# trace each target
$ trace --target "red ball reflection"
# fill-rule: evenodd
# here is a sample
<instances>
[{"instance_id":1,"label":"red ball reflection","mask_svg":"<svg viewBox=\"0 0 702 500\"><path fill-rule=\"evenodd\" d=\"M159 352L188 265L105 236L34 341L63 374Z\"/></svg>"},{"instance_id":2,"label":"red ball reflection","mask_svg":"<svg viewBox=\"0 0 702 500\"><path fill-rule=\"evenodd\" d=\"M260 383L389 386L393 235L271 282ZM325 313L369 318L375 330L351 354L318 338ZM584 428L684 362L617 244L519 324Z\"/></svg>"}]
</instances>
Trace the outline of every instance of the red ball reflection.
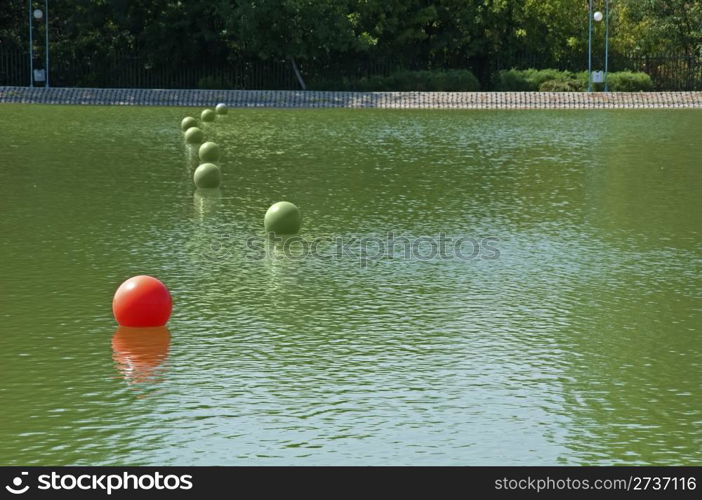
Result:
<instances>
[{"instance_id":1,"label":"red ball reflection","mask_svg":"<svg viewBox=\"0 0 702 500\"><path fill-rule=\"evenodd\" d=\"M166 327L144 328L134 328L119 326L112 338L113 358L121 372L128 381L137 383L146 381L155 377L157 368L167 358L170 341L170 333Z\"/></svg>"}]
</instances>

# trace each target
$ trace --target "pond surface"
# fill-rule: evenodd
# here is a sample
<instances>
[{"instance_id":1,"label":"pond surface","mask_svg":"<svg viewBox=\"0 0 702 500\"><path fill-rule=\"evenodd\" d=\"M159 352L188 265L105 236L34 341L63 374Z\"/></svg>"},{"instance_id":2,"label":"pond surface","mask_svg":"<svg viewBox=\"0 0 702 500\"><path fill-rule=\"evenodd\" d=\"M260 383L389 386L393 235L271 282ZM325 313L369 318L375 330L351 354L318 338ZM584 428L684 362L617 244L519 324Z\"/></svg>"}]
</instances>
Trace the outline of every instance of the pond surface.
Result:
<instances>
[{"instance_id":1,"label":"pond surface","mask_svg":"<svg viewBox=\"0 0 702 500\"><path fill-rule=\"evenodd\" d=\"M702 115L699 111L503 111L235 110L204 127L207 138L222 145L223 186L214 192L195 192L192 182L193 156L183 143L179 120L200 109L1 105L0 172L0 464L82 465L437 464L467 465L632 464L702 464ZM147 336L118 330L111 313L111 297L121 281L138 274L157 275L171 290L175 306L168 327ZM300 238L266 241L262 223L266 208L280 199L297 203L304 217Z\"/></svg>"}]
</instances>

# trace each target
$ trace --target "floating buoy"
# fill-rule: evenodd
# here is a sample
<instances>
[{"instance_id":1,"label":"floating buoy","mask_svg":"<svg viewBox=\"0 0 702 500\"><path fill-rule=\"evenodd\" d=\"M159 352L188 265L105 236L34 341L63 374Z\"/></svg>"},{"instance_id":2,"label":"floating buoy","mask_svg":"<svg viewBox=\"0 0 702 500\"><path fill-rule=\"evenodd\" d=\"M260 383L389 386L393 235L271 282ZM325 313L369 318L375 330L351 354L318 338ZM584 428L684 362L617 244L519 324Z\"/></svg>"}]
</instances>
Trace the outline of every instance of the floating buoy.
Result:
<instances>
[{"instance_id":1,"label":"floating buoy","mask_svg":"<svg viewBox=\"0 0 702 500\"><path fill-rule=\"evenodd\" d=\"M211 109L206 109L202 111L201 116L201 120L204 122L210 122L214 121L216 117L216 112Z\"/></svg>"},{"instance_id":2,"label":"floating buoy","mask_svg":"<svg viewBox=\"0 0 702 500\"><path fill-rule=\"evenodd\" d=\"M300 228L302 220L301 214L299 208L292 203L286 201L282 201L276 203L269 208L266 213L264 219L264 225L266 232L280 234L294 234L298 232Z\"/></svg>"},{"instance_id":3,"label":"floating buoy","mask_svg":"<svg viewBox=\"0 0 702 500\"><path fill-rule=\"evenodd\" d=\"M195 185L199 188L215 188L219 186L221 179L220 169L215 165L211 163L203 163L197 167L194 173L193 178Z\"/></svg>"},{"instance_id":4,"label":"floating buoy","mask_svg":"<svg viewBox=\"0 0 702 500\"><path fill-rule=\"evenodd\" d=\"M181 128L183 132L187 131L189 128L198 126L197 125L197 120L194 118L189 116L182 119L181 124Z\"/></svg>"},{"instance_id":5,"label":"floating buoy","mask_svg":"<svg viewBox=\"0 0 702 500\"><path fill-rule=\"evenodd\" d=\"M215 162L219 160L220 155L220 151L219 147L216 143L212 142L204 142L200 147L198 151L199 158L203 162Z\"/></svg>"},{"instance_id":6,"label":"floating buoy","mask_svg":"<svg viewBox=\"0 0 702 500\"><path fill-rule=\"evenodd\" d=\"M119 325L129 327L159 327L166 324L172 311L172 300L169 292L165 285L157 279L150 276L140 275L131 278L122 283L115 293L112 304L113 314Z\"/></svg>"},{"instance_id":7,"label":"floating buoy","mask_svg":"<svg viewBox=\"0 0 702 500\"><path fill-rule=\"evenodd\" d=\"M200 128L196 127L192 127L187 129L184 135L186 143L191 144L200 144L204 139L204 134Z\"/></svg>"},{"instance_id":8,"label":"floating buoy","mask_svg":"<svg viewBox=\"0 0 702 500\"><path fill-rule=\"evenodd\" d=\"M217 114L223 115L227 114L228 110L226 104L222 103L220 103L216 105L215 110Z\"/></svg>"}]
</instances>

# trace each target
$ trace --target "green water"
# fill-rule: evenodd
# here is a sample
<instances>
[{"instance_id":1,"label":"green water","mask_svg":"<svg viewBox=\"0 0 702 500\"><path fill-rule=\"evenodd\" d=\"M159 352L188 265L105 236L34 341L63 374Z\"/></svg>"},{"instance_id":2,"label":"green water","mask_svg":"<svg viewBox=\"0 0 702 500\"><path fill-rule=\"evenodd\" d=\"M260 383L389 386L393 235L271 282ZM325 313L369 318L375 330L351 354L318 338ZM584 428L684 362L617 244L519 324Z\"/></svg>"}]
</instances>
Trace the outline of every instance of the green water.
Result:
<instances>
[{"instance_id":1,"label":"green water","mask_svg":"<svg viewBox=\"0 0 702 500\"><path fill-rule=\"evenodd\" d=\"M516 111L234 110L204 131L223 147L223 186L214 193L194 193L191 156L181 140L180 118L196 109L1 105L0 166L0 464L178 464L702 464L702 113L695 111ZM262 220L268 205L280 200L294 201L302 210L304 240L401 237L415 238L490 238L494 249L472 258L405 258L403 253L377 257L371 246L365 254L302 258L285 251L285 242L266 243L264 258L244 252L246 237L263 237ZM171 288L175 307L167 329L143 344L133 337L120 338L111 311L111 297L122 280L141 273L157 276Z\"/></svg>"}]
</instances>

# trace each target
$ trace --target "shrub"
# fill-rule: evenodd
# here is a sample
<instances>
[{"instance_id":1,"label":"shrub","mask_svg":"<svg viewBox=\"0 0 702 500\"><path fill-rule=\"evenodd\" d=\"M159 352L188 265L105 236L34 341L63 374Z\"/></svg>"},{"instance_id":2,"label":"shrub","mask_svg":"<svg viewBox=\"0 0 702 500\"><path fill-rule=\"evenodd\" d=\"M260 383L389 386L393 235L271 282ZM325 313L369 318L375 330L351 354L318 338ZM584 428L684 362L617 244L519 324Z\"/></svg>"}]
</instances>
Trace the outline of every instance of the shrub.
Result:
<instances>
[{"instance_id":1,"label":"shrub","mask_svg":"<svg viewBox=\"0 0 702 500\"><path fill-rule=\"evenodd\" d=\"M581 81L574 79L569 80L549 80L542 83L539 87L539 91L550 92L579 92L584 90L584 87Z\"/></svg>"},{"instance_id":2,"label":"shrub","mask_svg":"<svg viewBox=\"0 0 702 500\"><path fill-rule=\"evenodd\" d=\"M629 92L650 91L654 88L653 82L648 74L641 72L634 72L624 71L622 72L608 73L607 80L609 91Z\"/></svg>"},{"instance_id":3,"label":"shrub","mask_svg":"<svg viewBox=\"0 0 702 500\"><path fill-rule=\"evenodd\" d=\"M437 82L437 86L436 90L451 91L478 91L480 88L480 84L478 80L470 70L449 70L439 73L434 73L438 76L440 76L440 82Z\"/></svg>"},{"instance_id":4,"label":"shrub","mask_svg":"<svg viewBox=\"0 0 702 500\"><path fill-rule=\"evenodd\" d=\"M588 84L588 75L587 71L575 73L551 69L539 70L532 69L522 70L511 69L499 71L493 78L495 90L506 91L586 91ZM650 91L654 87L651 78L645 73L626 72L610 72L607 77L609 91L633 92L638 91ZM593 90L599 91L603 90L603 84L594 84Z\"/></svg>"},{"instance_id":5,"label":"shrub","mask_svg":"<svg viewBox=\"0 0 702 500\"><path fill-rule=\"evenodd\" d=\"M470 70L435 70L415 71L403 70L394 72L387 76L375 75L354 80L343 78L338 81L319 81L311 83L311 88L323 90L383 91L477 91L480 83Z\"/></svg>"},{"instance_id":6,"label":"shrub","mask_svg":"<svg viewBox=\"0 0 702 500\"><path fill-rule=\"evenodd\" d=\"M231 88L231 84L222 77L218 76L209 75L199 79L198 84L198 89L224 89Z\"/></svg>"},{"instance_id":7,"label":"shrub","mask_svg":"<svg viewBox=\"0 0 702 500\"><path fill-rule=\"evenodd\" d=\"M537 91L544 82L551 81L569 81L574 79L573 73L566 71L561 71L553 69L535 70L537 69L529 69L523 70L512 69L499 71L494 78L494 82L495 90L502 91Z\"/></svg>"},{"instance_id":8,"label":"shrub","mask_svg":"<svg viewBox=\"0 0 702 500\"><path fill-rule=\"evenodd\" d=\"M533 90L530 84L525 77L525 73L526 72L514 69L509 70L500 70L493 79L494 81L494 89L497 91L528 91Z\"/></svg>"},{"instance_id":9,"label":"shrub","mask_svg":"<svg viewBox=\"0 0 702 500\"><path fill-rule=\"evenodd\" d=\"M428 71L402 71L396 72L386 77L378 77L369 80L365 90L373 90L404 91L477 91L479 88L479 83L476 77L468 70L436 70Z\"/></svg>"},{"instance_id":10,"label":"shrub","mask_svg":"<svg viewBox=\"0 0 702 500\"><path fill-rule=\"evenodd\" d=\"M608 90L615 92L626 92L649 91L654 90L654 85L652 80L648 74L640 72L621 71L623 72L614 72L608 73L607 78ZM582 85L583 90L587 90L588 82L588 74L586 70L577 74L576 77ZM598 83L593 83L593 91L604 91L604 84Z\"/></svg>"}]
</instances>

